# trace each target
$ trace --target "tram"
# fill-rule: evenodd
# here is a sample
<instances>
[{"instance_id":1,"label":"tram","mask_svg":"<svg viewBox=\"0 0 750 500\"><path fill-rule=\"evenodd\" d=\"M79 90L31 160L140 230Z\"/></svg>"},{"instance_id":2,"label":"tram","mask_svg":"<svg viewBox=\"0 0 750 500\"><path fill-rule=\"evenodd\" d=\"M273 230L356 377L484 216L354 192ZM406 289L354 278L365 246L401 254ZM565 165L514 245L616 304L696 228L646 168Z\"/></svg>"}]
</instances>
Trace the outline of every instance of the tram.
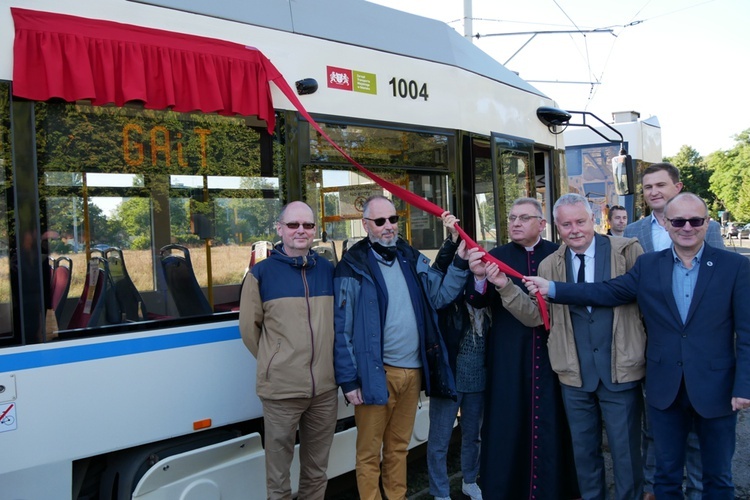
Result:
<instances>
[{"instance_id":1,"label":"tram","mask_svg":"<svg viewBox=\"0 0 750 500\"><path fill-rule=\"evenodd\" d=\"M301 198L314 208L320 230L318 249L334 262L361 233L361 202L382 191L327 143L272 81L286 81L321 128L362 165L386 179L456 213L466 231L487 248L508 241L506 215L513 198L535 196L546 209L567 187L564 150L555 102L443 24L359 0L199 1L169 0L0 0L0 171L4 188L0 196L0 498L37 500L62 499L263 498L265 493L261 403L255 394L255 361L239 339L237 303L245 268L266 256L281 205ZM446 233L437 219L394 199L402 219L401 234L424 253L435 255ZM328 473L332 477L354 469L355 430L352 409L342 402ZM429 400L423 397L411 445L426 442Z\"/></svg>"},{"instance_id":2,"label":"tram","mask_svg":"<svg viewBox=\"0 0 750 500\"><path fill-rule=\"evenodd\" d=\"M569 191L580 194L589 200L595 217L595 227L598 232L604 233L609 229L607 217L609 207L616 205L624 207L628 214L628 221L632 222L646 214L647 206L643 199L642 190L639 184L642 172L649 166L662 161L661 129L658 118L654 116L642 120L638 111L613 112L611 122L605 122L598 117L588 120L592 127L574 126L567 128L564 132L565 149ZM627 173L633 184L625 193L616 183L611 161L619 155L623 147L631 158L631 170Z\"/></svg>"}]
</instances>

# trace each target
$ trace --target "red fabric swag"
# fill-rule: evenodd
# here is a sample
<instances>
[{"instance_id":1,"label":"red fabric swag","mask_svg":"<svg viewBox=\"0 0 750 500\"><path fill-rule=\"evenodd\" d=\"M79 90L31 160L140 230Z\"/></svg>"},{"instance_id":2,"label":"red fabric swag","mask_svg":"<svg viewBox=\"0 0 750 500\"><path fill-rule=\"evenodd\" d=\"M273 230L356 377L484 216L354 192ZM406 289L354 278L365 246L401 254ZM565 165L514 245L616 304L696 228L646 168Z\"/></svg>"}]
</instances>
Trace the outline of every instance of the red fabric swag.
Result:
<instances>
[{"instance_id":1,"label":"red fabric swag","mask_svg":"<svg viewBox=\"0 0 750 500\"><path fill-rule=\"evenodd\" d=\"M280 76L264 55L257 49L225 41L119 23L11 7L15 28L13 90L15 96L40 101L58 97L67 101L91 100L94 105L113 103L119 107L130 101L140 101L149 109L170 109L180 112L202 111L208 113L255 116L267 122L269 133L273 133L275 117L268 81Z\"/></svg>"}]
</instances>

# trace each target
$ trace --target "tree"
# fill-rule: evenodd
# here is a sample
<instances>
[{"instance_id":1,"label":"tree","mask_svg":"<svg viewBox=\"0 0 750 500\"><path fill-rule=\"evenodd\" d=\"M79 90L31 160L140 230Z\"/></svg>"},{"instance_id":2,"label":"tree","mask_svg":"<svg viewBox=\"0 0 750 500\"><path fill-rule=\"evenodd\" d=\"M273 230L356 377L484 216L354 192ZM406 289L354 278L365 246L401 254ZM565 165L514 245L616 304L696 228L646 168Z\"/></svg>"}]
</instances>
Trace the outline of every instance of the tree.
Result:
<instances>
[{"instance_id":1,"label":"tree","mask_svg":"<svg viewBox=\"0 0 750 500\"><path fill-rule=\"evenodd\" d=\"M717 197L711 190L710 185L711 169L698 151L687 145L683 145L676 156L664 158L664 161L670 162L680 170L680 179L684 186L682 190L694 193L706 201L712 216L716 217L721 205Z\"/></svg>"},{"instance_id":2,"label":"tree","mask_svg":"<svg viewBox=\"0 0 750 500\"><path fill-rule=\"evenodd\" d=\"M750 169L750 128L735 136L737 143L730 151L718 151L711 154L707 159L709 167L713 172L710 178L711 191L715 193L722 206L731 213L734 220L746 221L750 219L750 181L747 174Z\"/></svg>"}]
</instances>

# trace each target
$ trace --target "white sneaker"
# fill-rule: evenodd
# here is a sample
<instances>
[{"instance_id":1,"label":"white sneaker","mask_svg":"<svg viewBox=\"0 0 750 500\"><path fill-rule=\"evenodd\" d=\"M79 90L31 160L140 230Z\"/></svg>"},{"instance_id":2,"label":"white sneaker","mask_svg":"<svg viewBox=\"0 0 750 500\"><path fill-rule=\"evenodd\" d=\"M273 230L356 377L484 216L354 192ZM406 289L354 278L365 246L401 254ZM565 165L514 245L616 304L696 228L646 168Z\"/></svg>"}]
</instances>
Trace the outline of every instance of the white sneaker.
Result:
<instances>
[{"instance_id":1,"label":"white sneaker","mask_svg":"<svg viewBox=\"0 0 750 500\"><path fill-rule=\"evenodd\" d=\"M478 483L466 483L462 481L462 492L473 500L481 500L483 499L481 490L477 484Z\"/></svg>"}]
</instances>

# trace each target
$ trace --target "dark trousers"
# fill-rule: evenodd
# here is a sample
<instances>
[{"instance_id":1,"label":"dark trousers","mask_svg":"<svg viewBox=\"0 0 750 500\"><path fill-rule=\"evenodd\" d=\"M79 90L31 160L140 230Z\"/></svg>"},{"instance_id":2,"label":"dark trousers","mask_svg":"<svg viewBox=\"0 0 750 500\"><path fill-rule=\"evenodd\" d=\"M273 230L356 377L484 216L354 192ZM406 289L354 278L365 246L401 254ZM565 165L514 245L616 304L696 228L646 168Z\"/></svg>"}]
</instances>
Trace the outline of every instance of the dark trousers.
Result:
<instances>
[{"instance_id":1,"label":"dark trousers","mask_svg":"<svg viewBox=\"0 0 750 500\"><path fill-rule=\"evenodd\" d=\"M662 411L651 406L647 410L653 432L656 455L656 470L654 492L658 499L683 499L682 484L687 434L694 426L700 442L701 458L703 466L703 499L734 499L734 489L731 470L735 447L737 415L735 411L730 415L713 418L704 418L694 410L687 394L683 381L680 391L671 406Z\"/></svg>"},{"instance_id":2,"label":"dark trousers","mask_svg":"<svg viewBox=\"0 0 750 500\"><path fill-rule=\"evenodd\" d=\"M602 419L606 428L609 447L612 454L615 484L615 499L620 500L632 500L642 497L643 481L643 471L640 452L640 438L642 403L642 391L640 385L623 391L609 391L601 382L594 392L588 392L562 384L563 400L571 432L575 462L581 495L584 500L603 500L607 498L602 443Z\"/></svg>"}]
</instances>

